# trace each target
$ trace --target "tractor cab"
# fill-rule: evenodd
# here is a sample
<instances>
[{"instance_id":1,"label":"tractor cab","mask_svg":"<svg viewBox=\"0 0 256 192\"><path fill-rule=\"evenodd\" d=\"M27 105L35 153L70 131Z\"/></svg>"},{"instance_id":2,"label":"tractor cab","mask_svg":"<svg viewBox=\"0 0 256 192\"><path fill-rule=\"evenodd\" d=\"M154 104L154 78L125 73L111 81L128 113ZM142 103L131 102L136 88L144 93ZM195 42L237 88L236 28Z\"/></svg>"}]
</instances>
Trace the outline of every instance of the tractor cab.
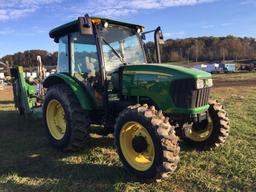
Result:
<instances>
[{"instance_id":1,"label":"tractor cab","mask_svg":"<svg viewBox=\"0 0 256 192\"><path fill-rule=\"evenodd\" d=\"M112 99L117 97L118 92L121 88L120 82L121 78L120 74L124 67L124 66L131 65L147 64L143 40L148 32L155 32L156 49L159 50L159 42L162 40L162 35L160 27L155 30L144 33L144 27L136 24L126 23L105 18L93 17L89 17L88 15L56 28L50 31L50 37L59 44L59 51L57 69L58 75L65 74L84 86L88 94L86 95L91 98L93 107L101 108ZM56 77L50 77L44 82L44 86L47 88ZM156 54L161 54L158 50Z\"/></svg>"}]
</instances>

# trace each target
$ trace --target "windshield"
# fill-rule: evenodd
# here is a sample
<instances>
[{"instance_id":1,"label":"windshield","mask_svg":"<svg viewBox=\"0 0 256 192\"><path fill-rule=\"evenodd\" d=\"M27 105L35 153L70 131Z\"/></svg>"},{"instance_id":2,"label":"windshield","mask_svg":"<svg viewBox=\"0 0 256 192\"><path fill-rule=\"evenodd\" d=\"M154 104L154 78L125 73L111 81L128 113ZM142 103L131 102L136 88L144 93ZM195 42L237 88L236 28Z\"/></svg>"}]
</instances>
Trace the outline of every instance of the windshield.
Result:
<instances>
[{"instance_id":1,"label":"windshield","mask_svg":"<svg viewBox=\"0 0 256 192\"><path fill-rule=\"evenodd\" d=\"M111 25L107 28L102 28L101 31L102 40L103 52L104 61L106 66L106 71L111 72L118 68L120 65L127 64L140 64L145 63L145 60L143 50L140 41L139 36L140 35L136 33L134 29L126 28L128 27L113 25Z\"/></svg>"}]
</instances>

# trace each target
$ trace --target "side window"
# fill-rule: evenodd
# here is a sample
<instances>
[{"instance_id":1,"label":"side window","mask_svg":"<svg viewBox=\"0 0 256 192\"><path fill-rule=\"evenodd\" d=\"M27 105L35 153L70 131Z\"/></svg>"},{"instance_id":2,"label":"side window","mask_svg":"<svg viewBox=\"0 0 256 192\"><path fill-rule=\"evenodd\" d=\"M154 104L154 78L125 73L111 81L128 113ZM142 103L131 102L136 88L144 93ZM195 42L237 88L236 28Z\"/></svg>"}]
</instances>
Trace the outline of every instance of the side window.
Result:
<instances>
[{"instance_id":1,"label":"side window","mask_svg":"<svg viewBox=\"0 0 256 192\"><path fill-rule=\"evenodd\" d=\"M82 74L90 78L91 77L95 77L99 72L99 64L95 40L93 36L88 36L84 35L82 36L78 33L73 33L71 36L71 49L72 54L71 56L72 60L73 72Z\"/></svg>"},{"instance_id":2,"label":"side window","mask_svg":"<svg viewBox=\"0 0 256 192\"><path fill-rule=\"evenodd\" d=\"M66 36L59 38L59 48L58 57L57 72L68 73L69 71L69 57L68 53L69 55L68 48L68 37Z\"/></svg>"}]
</instances>

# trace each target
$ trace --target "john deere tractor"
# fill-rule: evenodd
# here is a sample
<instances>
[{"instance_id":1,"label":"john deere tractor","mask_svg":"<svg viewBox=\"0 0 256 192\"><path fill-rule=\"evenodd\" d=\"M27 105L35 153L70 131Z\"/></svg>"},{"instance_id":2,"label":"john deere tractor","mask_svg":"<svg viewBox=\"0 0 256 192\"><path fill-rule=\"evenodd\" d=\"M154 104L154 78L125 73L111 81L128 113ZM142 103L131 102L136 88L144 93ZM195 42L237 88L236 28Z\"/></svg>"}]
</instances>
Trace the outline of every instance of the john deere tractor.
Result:
<instances>
[{"instance_id":1,"label":"john deere tractor","mask_svg":"<svg viewBox=\"0 0 256 192\"><path fill-rule=\"evenodd\" d=\"M53 29L49 34L59 46L57 72L47 77L42 84L42 89L46 90L46 94L38 94L36 90L31 90L31 86L24 79L21 67L12 69L15 85L16 106L23 114L31 112L34 108L42 106L44 124L49 140L53 147L66 151L77 151L89 141L90 125L101 125L104 134L113 133L117 152L124 166L132 173L139 177L144 178L166 177L176 169L179 161L179 138L187 142L189 146L204 149L216 147L224 143L228 137L230 129L229 120L223 106L216 100L209 97L210 90L213 85L211 74L198 70L175 66L168 64L161 64L160 45L163 41L160 27L154 30L155 42L158 63L149 64L146 59L144 39L146 33L143 26L99 17L91 17L87 15L74 21Z\"/></svg>"}]
</instances>

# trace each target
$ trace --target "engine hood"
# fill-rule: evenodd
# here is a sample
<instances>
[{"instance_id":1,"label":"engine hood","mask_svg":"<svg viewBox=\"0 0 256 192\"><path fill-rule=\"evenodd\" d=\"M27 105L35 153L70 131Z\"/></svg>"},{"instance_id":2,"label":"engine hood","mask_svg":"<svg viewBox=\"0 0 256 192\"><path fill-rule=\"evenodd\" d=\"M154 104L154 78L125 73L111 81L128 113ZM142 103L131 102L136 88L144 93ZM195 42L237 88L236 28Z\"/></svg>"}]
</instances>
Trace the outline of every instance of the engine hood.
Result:
<instances>
[{"instance_id":1,"label":"engine hood","mask_svg":"<svg viewBox=\"0 0 256 192\"><path fill-rule=\"evenodd\" d=\"M204 112L208 109L208 105L203 106L198 108L187 108L185 109L176 107L171 97L171 84L177 80L188 80L188 85L195 83L194 79L207 79L211 78L211 74L206 72L195 69L193 69L165 64L142 64L138 65L128 65L121 67L121 74L120 81L117 80L116 82L121 82L120 86L115 87L120 87L122 95L127 96L131 96L143 98L148 98L160 109L167 113L187 113L187 114ZM178 94L183 94L182 92Z\"/></svg>"},{"instance_id":2,"label":"engine hood","mask_svg":"<svg viewBox=\"0 0 256 192\"><path fill-rule=\"evenodd\" d=\"M211 78L211 74L197 69L183 67L179 66L175 66L170 64L161 64L155 63L157 64L143 64L129 65L123 66L124 74L148 74L165 76L169 77L173 79L188 78Z\"/></svg>"}]
</instances>

